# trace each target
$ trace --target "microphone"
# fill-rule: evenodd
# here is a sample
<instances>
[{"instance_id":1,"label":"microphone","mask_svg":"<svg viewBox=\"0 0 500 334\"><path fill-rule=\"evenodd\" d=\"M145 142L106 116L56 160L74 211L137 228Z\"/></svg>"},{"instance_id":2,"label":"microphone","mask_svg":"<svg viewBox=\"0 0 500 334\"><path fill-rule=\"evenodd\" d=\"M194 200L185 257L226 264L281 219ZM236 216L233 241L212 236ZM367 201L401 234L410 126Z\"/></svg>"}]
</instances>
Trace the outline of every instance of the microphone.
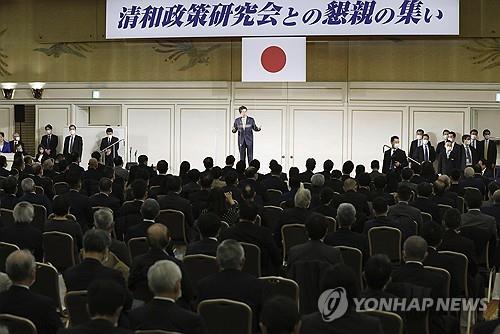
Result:
<instances>
[{"instance_id":1,"label":"microphone","mask_svg":"<svg viewBox=\"0 0 500 334\"><path fill-rule=\"evenodd\" d=\"M385 148L387 148L391 149L392 147L388 145L384 144L383 147L383 153L385 153Z\"/></svg>"},{"instance_id":2,"label":"microphone","mask_svg":"<svg viewBox=\"0 0 500 334\"><path fill-rule=\"evenodd\" d=\"M407 157L407 159L411 162L416 164L420 166L421 164L421 163L417 161L410 157Z\"/></svg>"},{"instance_id":3,"label":"microphone","mask_svg":"<svg viewBox=\"0 0 500 334\"><path fill-rule=\"evenodd\" d=\"M129 150L129 161L132 156L132 147L130 147Z\"/></svg>"},{"instance_id":4,"label":"microphone","mask_svg":"<svg viewBox=\"0 0 500 334\"><path fill-rule=\"evenodd\" d=\"M137 150L135 150L134 157L135 158L135 162L137 162Z\"/></svg>"}]
</instances>

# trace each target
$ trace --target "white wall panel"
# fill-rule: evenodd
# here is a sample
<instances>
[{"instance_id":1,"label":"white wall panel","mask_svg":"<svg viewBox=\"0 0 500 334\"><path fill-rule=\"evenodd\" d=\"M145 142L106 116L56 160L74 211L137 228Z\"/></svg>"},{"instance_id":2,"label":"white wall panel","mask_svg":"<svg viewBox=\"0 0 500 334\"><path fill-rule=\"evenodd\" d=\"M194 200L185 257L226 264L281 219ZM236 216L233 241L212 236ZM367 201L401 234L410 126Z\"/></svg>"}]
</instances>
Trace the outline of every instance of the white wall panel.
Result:
<instances>
[{"instance_id":1,"label":"white wall panel","mask_svg":"<svg viewBox=\"0 0 500 334\"><path fill-rule=\"evenodd\" d=\"M42 105L44 106L37 106L36 111L36 134L35 138L37 142L36 147L40 142L42 137L45 133L45 129L44 129L47 124L51 124L53 128L53 134L57 135L59 139L58 147L56 152L62 152L63 148L64 141L64 137L68 135L68 130L70 111L70 105L60 105L48 106Z\"/></svg>"},{"instance_id":2,"label":"white wall panel","mask_svg":"<svg viewBox=\"0 0 500 334\"><path fill-rule=\"evenodd\" d=\"M473 109L474 127L478 129L479 135L482 140L482 132L484 129L488 129L491 131L491 135L497 140L497 149L500 153L500 108L476 108L478 109ZM497 160L497 165L500 165L500 155L498 155Z\"/></svg>"},{"instance_id":3,"label":"white wall panel","mask_svg":"<svg viewBox=\"0 0 500 334\"><path fill-rule=\"evenodd\" d=\"M413 107L409 109L413 115L412 120L412 125L410 128L410 140L414 139L415 133L417 129L421 128L430 135L430 140L434 148L441 139L442 141L442 130L447 129L453 131L457 134L456 141L461 144L461 136L463 135L464 131L468 133L469 131L466 119L467 109L465 108L451 108L429 107ZM409 144L405 147L408 149Z\"/></svg>"},{"instance_id":4,"label":"white wall panel","mask_svg":"<svg viewBox=\"0 0 500 334\"><path fill-rule=\"evenodd\" d=\"M4 132L5 136L6 136L5 140L8 141L11 136L14 130L13 123L14 123L13 106L8 106L10 105L1 106L0 104L0 132Z\"/></svg>"},{"instance_id":5,"label":"white wall panel","mask_svg":"<svg viewBox=\"0 0 500 334\"><path fill-rule=\"evenodd\" d=\"M404 136L407 131L407 112L405 108L388 108L356 108L352 110L351 133L351 160L356 164L363 164L368 168L372 160L376 159L380 161L381 167L383 159L383 144L390 145L390 137L394 135L398 136L402 138L401 147L403 148L407 146L406 140L404 140Z\"/></svg>"}]
</instances>

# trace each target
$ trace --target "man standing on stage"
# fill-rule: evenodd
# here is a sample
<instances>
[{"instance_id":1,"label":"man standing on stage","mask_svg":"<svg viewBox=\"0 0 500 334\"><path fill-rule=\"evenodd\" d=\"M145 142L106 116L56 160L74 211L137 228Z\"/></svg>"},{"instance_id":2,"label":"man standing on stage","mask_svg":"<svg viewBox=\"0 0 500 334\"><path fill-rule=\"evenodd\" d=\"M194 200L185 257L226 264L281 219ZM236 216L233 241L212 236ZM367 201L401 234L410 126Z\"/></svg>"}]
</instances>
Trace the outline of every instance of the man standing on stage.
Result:
<instances>
[{"instance_id":1,"label":"man standing on stage","mask_svg":"<svg viewBox=\"0 0 500 334\"><path fill-rule=\"evenodd\" d=\"M80 162L83 150L83 138L76 134L76 126L72 124L69 127L69 135L65 137L63 149L63 153L67 160L70 160L70 157L73 156L77 157Z\"/></svg>"},{"instance_id":2,"label":"man standing on stage","mask_svg":"<svg viewBox=\"0 0 500 334\"><path fill-rule=\"evenodd\" d=\"M245 157L248 156L248 162L253 161L253 131L259 131L262 129L256 126L255 121L252 117L247 116L247 109L244 105L239 107L239 112L241 116L235 119L232 131L234 133L238 132L238 143L240 155L240 160L245 161Z\"/></svg>"},{"instance_id":3,"label":"man standing on stage","mask_svg":"<svg viewBox=\"0 0 500 334\"><path fill-rule=\"evenodd\" d=\"M118 155L119 144L118 143L119 139L118 138L113 136L113 129L111 128L107 128L106 131L106 137L102 138L100 145L100 150L105 152L100 152L105 154L105 165L113 167L114 163L114 157L115 159ZM111 147L109 146L114 145Z\"/></svg>"},{"instance_id":4,"label":"man standing on stage","mask_svg":"<svg viewBox=\"0 0 500 334\"><path fill-rule=\"evenodd\" d=\"M400 140L398 136L391 136L391 149L385 151L384 156L383 164L383 168L382 173L387 174L393 171L399 171L408 166L408 162L407 157L405 151L400 149Z\"/></svg>"}]
</instances>

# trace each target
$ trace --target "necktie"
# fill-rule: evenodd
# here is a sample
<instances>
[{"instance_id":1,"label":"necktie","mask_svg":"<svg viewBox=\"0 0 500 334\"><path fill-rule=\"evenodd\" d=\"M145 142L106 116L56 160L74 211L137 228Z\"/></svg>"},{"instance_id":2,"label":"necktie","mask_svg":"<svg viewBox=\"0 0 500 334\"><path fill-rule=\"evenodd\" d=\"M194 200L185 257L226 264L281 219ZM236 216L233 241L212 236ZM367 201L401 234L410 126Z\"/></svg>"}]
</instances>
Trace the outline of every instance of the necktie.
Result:
<instances>
[{"instance_id":1,"label":"necktie","mask_svg":"<svg viewBox=\"0 0 500 334\"><path fill-rule=\"evenodd\" d=\"M489 140L485 140L484 154L484 158L487 159L488 157L488 150Z\"/></svg>"},{"instance_id":2,"label":"necktie","mask_svg":"<svg viewBox=\"0 0 500 334\"><path fill-rule=\"evenodd\" d=\"M472 163L471 154L470 147L466 147L466 155L467 165L471 165Z\"/></svg>"},{"instance_id":3,"label":"necktie","mask_svg":"<svg viewBox=\"0 0 500 334\"><path fill-rule=\"evenodd\" d=\"M108 138L108 145L112 144L111 143L111 138Z\"/></svg>"},{"instance_id":4,"label":"necktie","mask_svg":"<svg viewBox=\"0 0 500 334\"><path fill-rule=\"evenodd\" d=\"M428 153L428 148L425 144L424 149L424 161L428 161L429 160Z\"/></svg>"},{"instance_id":5,"label":"necktie","mask_svg":"<svg viewBox=\"0 0 500 334\"><path fill-rule=\"evenodd\" d=\"M71 135L70 144L69 151L70 155L72 153L74 137L72 136Z\"/></svg>"},{"instance_id":6,"label":"necktie","mask_svg":"<svg viewBox=\"0 0 500 334\"><path fill-rule=\"evenodd\" d=\"M51 135L48 135L48 139L47 141L48 147L50 145L51 137Z\"/></svg>"},{"instance_id":7,"label":"necktie","mask_svg":"<svg viewBox=\"0 0 500 334\"><path fill-rule=\"evenodd\" d=\"M418 146L422 146L422 144L421 140L418 140Z\"/></svg>"},{"instance_id":8,"label":"necktie","mask_svg":"<svg viewBox=\"0 0 500 334\"><path fill-rule=\"evenodd\" d=\"M476 140L472 140L472 147L476 148Z\"/></svg>"}]
</instances>

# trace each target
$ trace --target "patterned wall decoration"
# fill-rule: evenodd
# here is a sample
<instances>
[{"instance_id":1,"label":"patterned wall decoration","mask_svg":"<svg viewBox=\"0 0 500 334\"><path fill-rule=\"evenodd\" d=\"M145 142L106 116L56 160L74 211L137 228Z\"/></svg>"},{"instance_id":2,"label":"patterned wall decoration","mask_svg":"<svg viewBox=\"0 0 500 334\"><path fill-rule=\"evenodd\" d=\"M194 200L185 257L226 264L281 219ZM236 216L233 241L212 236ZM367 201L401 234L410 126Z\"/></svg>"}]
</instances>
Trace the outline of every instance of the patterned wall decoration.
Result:
<instances>
[{"instance_id":1,"label":"patterned wall decoration","mask_svg":"<svg viewBox=\"0 0 500 334\"><path fill-rule=\"evenodd\" d=\"M8 66L7 59L8 59L8 55L5 52L4 48L0 47L0 76L3 77L11 75L11 73L7 70ZM6 28L0 31L0 41L1 41L7 30L7 28Z\"/></svg>"},{"instance_id":2,"label":"patterned wall decoration","mask_svg":"<svg viewBox=\"0 0 500 334\"><path fill-rule=\"evenodd\" d=\"M159 53L167 54L165 61L174 63L181 59L185 59L184 65L177 70L181 71L185 71L194 67L199 64L209 65L211 58L210 54L215 50L221 47L221 44L203 44L199 43L195 44L189 41L175 42L164 42L156 41L158 45L153 47L153 50Z\"/></svg>"},{"instance_id":3,"label":"patterned wall decoration","mask_svg":"<svg viewBox=\"0 0 500 334\"><path fill-rule=\"evenodd\" d=\"M474 64L481 66L483 71L492 69L496 67L500 67L500 39L496 38L490 39L475 39L468 45L464 47L475 55L471 57Z\"/></svg>"},{"instance_id":4,"label":"patterned wall decoration","mask_svg":"<svg viewBox=\"0 0 500 334\"><path fill-rule=\"evenodd\" d=\"M62 55L66 54L76 56L82 58L87 58L86 54L92 52L93 47L88 43L56 43L47 48L42 47L40 48L35 48L34 51L41 52L50 57L58 58Z\"/></svg>"}]
</instances>

